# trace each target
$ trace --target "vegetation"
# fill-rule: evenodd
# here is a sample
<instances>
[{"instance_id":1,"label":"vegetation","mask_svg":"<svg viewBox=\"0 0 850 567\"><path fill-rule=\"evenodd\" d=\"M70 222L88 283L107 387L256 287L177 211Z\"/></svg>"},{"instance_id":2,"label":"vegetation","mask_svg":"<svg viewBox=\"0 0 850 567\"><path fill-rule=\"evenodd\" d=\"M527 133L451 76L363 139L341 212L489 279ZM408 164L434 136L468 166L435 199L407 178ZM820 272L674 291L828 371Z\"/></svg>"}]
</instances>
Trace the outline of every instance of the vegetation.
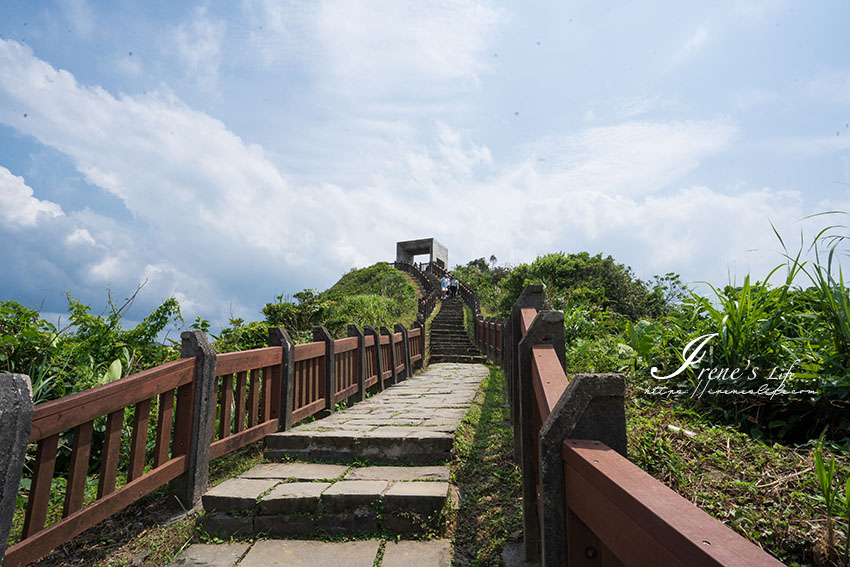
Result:
<instances>
[{"instance_id":1,"label":"vegetation","mask_svg":"<svg viewBox=\"0 0 850 567\"><path fill-rule=\"evenodd\" d=\"M92 313L91 307L82 303L69 294L68 299L70 317L68 325L61 329L41 318L39 312L14 301L0 301L0 371L28 374L32 380L34 401L39 402L63 396L115 380L131 373L160 364L176 356L175 348L159 344L156 339L169 325L182 322L177 301L171 297L147 316L134 329L124 330L119 321L132 304L138 290L121 305L117 305L110 294L105 314L97 315Z\"/></svg>"},{"instance_id":2,"label":"vegetation","mask_svg":"<svg viewBox=\"0 0 850 567\"><path fill-rule=\"evenodd\" d=\"M246 324L240 319L230 320L230 326L222 330L214 346L219 353L267 346L267 328L274 326L285 328L296 342L309 342L312 338L312 326L323 325L336 337L346 336L348 324L382 326L392 327L396 322L410 326L415 319L417 310L416 288L408 276L393 268L388 263L382 262L369 267L351 270L333 286L320 294L313 290L304 290L295 294L289 299L281 295L276 297L274 302L266 303L262 310L266 320Z\"/></svg>"},{"instance_id":3,"label":"vegetation","mask_svg":"<svg viewBox=\"0 0 850 567\"><path fill-rule=\"evenodd\" d=\"M456 434L455 458L451 466L452 481L457 484L461 497L453 537L456 563L471 566L490 566L503 564L501 555L503 547L513 534L522 529L521 475L513 459L513 432L510 424L503 371L497 368L491 368L489 377L484 381L474 401Z\"/></svg>"},{"instance_id":4,"label":"vegetation","mask_svg":"<svg viewBox=\"0 0 850 567\"><path fill-rule=\"evenodd\" d=\"M477 292L490 311L505 316L526 284L542 283L546 288L550 308L564 310L567 372L623 372L631 381L628 403L630 455L636 463L749 538L760 543L786 562L825 565L847 564L850 463L850 295L836 258L846 240L846 227L835 225L818 234L809 247L815 260L803 261L803 246L794 254L785 249L786 262L759 279L747 274L740 285L708 286L708 296L685 287L677 275L669 273L646 282L636 279L629 268L601 255L556 253L540 256L532 263L501 269L495 278L492 266L480 260L454 270L463 283ZM785 276L780 283L768 283L781 272ZM693 436L681 435L683 429L697 433Z\"/></svg>"}]
</instances>

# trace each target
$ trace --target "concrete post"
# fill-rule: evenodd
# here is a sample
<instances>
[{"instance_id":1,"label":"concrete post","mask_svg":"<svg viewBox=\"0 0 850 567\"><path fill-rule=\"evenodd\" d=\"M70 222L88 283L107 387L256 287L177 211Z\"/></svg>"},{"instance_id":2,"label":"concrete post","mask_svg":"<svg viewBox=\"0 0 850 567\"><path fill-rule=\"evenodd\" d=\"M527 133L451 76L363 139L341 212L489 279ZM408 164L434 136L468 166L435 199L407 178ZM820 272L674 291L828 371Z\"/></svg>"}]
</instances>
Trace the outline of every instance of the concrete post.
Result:
<instances>
[{"instance_id":1,"label":"concrete post","mask_svg":"<svg viewBox=\"0 0 850 567\"><path fill-rule=\"evenodd\" d=\"M31 428L34 409L31 392L31 384L28 376L20 374L0 374L0 453L3 457L0 461L0 565L2 565L9 538Z\"/></svg>"},{"instance_id":2,"label":"concrete post","mask_svg":"<svg viewBox=\"0 0 850 567\"><path fill-rule=\"evenodd\" d=\"M537 442L533 427L533 414L536 410L534 406L532 376L532 347L542 344L552 344L563 368L565 357L564 330L564 313L559 311L540 311L520 342L518 350L519 366L520 397L519 404L520 416L521 469L523 485L523 499L524 541L527 561L535 561L539 558L541 538L537 499L537 482L534 471L534 446Z\"/></svg>"},{"instance_id":3,"label":"concrete post","mask_svg":"<svg viewBox=\"0 0 850 567\"><path fill-rule=\"evenodd\" d=\"M539 311L543 309L545 301L544 290L543 286L539 284L529 284L523 291L512 308L511 319L511 335L510 339L511 359L511 366L505 369L509 392L510 415L514 428L514 442L515 462L520 463L521 459L520 423L519 402L519 375L518 346L522 337L521 332L521 309L528 307L534 308Z\"/></svg>"},{"instance_id":4,"label":"concrete post","mask_svg":"<svg viewBox=\"0 0 850 567\"><path fill-rule=\"evenodd\" d=\"M388 335L390 339L389 350L389 362L391 370L391 384L395 384L398 383L398 375L396 370L398 363L393 345L393 333L387 326L381 326L380 331L381 335Z\"/></svg>"},{"instance_id":5,"label":"concrete post","mask_svg":"<svg viewBox=\"0 0 850 567\"><path fill-rule=\"evenodd\" d=\"M278 327L274 327L268 329L269 341L269 346L280 346L283 348L281 370L281 389L280 408L279 412L280 418L280 430L289 430L292 426L292 416L294 409L294 343L286 330Z\"/></svg>"},{"instance_id":6,"label":"concrete post","mask_svg":"<svg viewBox=\"0 0 850 567\"><path fill-rule=\"evenodd\" d=\"M403 339L403 347L404 367L403 375L398 379L403 380L409 378L412 374L411 367L409 343L408 331L402 324L398 323L394 327L395 332L401 332Z\"/></svg>"},{"instance_id":7,"label":"concrete post","mask_svg":"<svg viewBox=\"0 0 850 567\"><path fill-rule=\"evenodd\" d=\"M335 392L334 367L335 369L334 352L334 339L324 326L314 326L312 329L314 342L325 342L325 375L324 379L325 385L325 409L331 413L334 411L335 404L334 400Z\"/></svg>"},{"instance_id":8,"label":"concrete post","mask_svg":"<svg viewBox=\"0 0 850 567\"><path fill-rule=\"evenodd\" d=\"M358 387L357 391L353 396L354 402L359 402L365 399L365 372L366 366L364 336L363 332L354 324L347 325L348 337L358 337L358 346L357 379Z\"/></svg>"},{"instance_id":9,"label":"concrete post","mask_svg":"<svg viewBox=\"0 0 850 567\"><path fill-rule=\"evenodd\" d=\"M198 502L208 486L209 475L210 445L215 419L215 405L216 355L205 334L199 331L185 331L181 334L183 358L195 357L196 361L193 400L193 412L189 450L186 455L188 459L188 471L175 481L173 493L185 508L191 508Z\"/></svg>"},{"instance_id":10,"label":"concrete post","mask_svg":"<svg viewBox=\"0 0 850 567\"><path fill-rule=\"evenodd\" d=\"M376 369L378 377L377 384L379 391L383 391L384 387L383 370L387 362L383 360L383 357L380 346L380 334L372 325L364 325L363 330L365 335L369 335L373 336L376 350Z\"/></svg>"},{"instance_id":11,"label":"concrete post","mask_svg":"<svg viewBox=\"0 0 850 567\"><path fill-rule=\"evenodd\" d=\"M419 368L424 368L426 359L426 345L425 326L423 322L416 321L414 323L414 327L420 329L420 351L422 356L419 361Z\"/></svg>"},{"instance_id":12,"label":"concrete post","mask_svg":"<svg viewBox=\"0 0 850 567\"><path fill-rule=\"evenodd\" d=\"M539 436L539 450L541 530L541 551L542 565L549 567L566 567L568 554L563 551L567 532L566 497L564 467L562 452L563 442L566 438L599 441L626 457L627 444L624 400L626 385L624 376L619 374L580 374L573 377L541 429Z\"/></svg>"}]
</instances>

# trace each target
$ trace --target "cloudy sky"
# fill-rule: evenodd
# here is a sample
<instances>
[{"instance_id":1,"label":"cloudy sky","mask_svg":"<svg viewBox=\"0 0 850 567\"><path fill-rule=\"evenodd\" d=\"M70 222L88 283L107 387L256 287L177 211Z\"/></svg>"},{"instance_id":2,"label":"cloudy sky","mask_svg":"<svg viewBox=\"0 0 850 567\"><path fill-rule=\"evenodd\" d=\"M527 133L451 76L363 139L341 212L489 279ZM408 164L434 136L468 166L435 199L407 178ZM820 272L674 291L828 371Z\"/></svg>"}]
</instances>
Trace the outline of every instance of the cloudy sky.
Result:
<instances>
[{"instance_id":1,"label":"cloudy sky","mask_svg":"<svg viewBox=\"0 0 850 567\"><path fill-rule=\"evenodd\" d=\"M255 320L264 301L308 287L326 288L348 269L394 258L395 241L434 236L448 247L451 265L494 253L501 264L528 261L543 253L561 250L611 254L642 277L676 270L688 281L724 282L749 272L760 277L782 260L770 221L791 241L817 229L818 220L799 220L818 211L850 208L850 2L753 0L702 2L493 2L486 0L285 1L263 0L183 2L121 0L114 2L5 0L0 15L0 295L54 313L64 311L66 290L100 309L110 288L119 299L147 281L135 307L140 316L169 296L177 296L188 319L200 314L218 325L231 314Z\"/></svg>"}]
</instances>

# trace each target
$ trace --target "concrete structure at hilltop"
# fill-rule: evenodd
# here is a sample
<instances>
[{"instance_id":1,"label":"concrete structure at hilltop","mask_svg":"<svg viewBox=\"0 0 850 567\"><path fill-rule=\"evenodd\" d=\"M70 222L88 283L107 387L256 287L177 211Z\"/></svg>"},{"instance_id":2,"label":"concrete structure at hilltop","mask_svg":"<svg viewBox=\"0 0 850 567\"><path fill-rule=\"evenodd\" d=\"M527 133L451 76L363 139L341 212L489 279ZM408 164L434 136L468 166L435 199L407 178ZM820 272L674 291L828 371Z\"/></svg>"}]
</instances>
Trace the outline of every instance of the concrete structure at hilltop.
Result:
<instances>
[{"instance_id":1,"label":"concrete structure at hilltop","mask_svg":"<svg viewBox=\"0 0 850 567\"><path fill-rule=\"evenodd\" d=\"M448 268L448 252L446 247L433 238L421 239L397 242L396 261L401 262L414 263L414 256L428 254L430 262L434 262L444 268Z\"/></svg>"}]
</instances>

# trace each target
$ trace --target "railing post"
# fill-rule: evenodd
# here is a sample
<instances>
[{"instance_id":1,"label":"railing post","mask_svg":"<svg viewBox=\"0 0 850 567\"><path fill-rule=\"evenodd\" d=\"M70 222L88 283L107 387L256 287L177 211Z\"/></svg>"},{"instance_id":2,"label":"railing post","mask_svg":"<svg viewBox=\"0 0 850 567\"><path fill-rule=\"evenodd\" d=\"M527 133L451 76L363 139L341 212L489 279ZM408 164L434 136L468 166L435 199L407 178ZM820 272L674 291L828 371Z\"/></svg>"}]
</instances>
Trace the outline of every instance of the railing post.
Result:
<instances>
[{"instance_id":1,"label":"railing post","mask_svg":"<svg viewBox=\"0 0 850 567\"><path fill-rule=\"evenodd\" d=\"M10 534L32 422L34 408L31 392L31 384L28 376L20 374L0 374L0 453L3 457L0 461L0 565L2 565Z\"/></svg>"},{"instance_id":2,"label":"railing post","mask_svg":"<svg viewBox=\"0 0 850 567\"><path fill-rule=\"evenodd\" d=\"M335 405L334 401L335 393L334 389L335 385L334 374L335 363L334 356L334 339L324 326L314 326L312 329L314 342L325 342L325 374L324 378L325 388L325 408L328 412L333 413Z\"/></svg>"},{"instance_id":3,"label":"railing post","mask_svg":"<svg viewBox=\"0 0 850 567\"><path fill-rule=\"evenodd\" d=\"M519 343L522 338L521 321L521 308L533 308L539 311L543 309L545 300L543 286L539 284L531 284L526 286L512 308L511 319L510 353L511 365L504 370L507 378L511 421L514 427L514 444L515 462L521 463L520 441L519 384L519 366L518 353Z\"/></svg>"},{"instance_id":4,"label":"railing post","mask_svg":"<svg viewBox=\"0 0 850 567\"><path fill-rule=\"evenodd\" d=\"M401 380L409 378L412 374L411 369L410 353L408 331L402 324L398 323L394 327L395 332L401 332L403 340L404 374L400 379Z\"/></svg>"},{"instance_id":5,"label":"railing post","mask_svg":"<svg viewBox=\"0 0 850 567\"><path fill-rule=\"evenodd\" d=\"M282 361L280 369L281 379L281 394L279 402L280 430L289 430L292 426L292 415L294 408L294 343L286 330L278 327L273 327L268 329L269 346L282 346Z\"/></svg>"},{"instance_id":6,"label":"railing post","mask_svg":"<svg viewBox=\"0 0 850 567\"><path fill-rule=\"evenodd\" d=\"M191 508L198 502L208 487L210 454L210 442L215 421L215 405L216 355L205 334L200 331L185 331L181 334L183 358L195 357L196 361L191 410L192 411L188 450L186 454L188 461L187 472L175 481L173 492L184 508Z\"/></svg>"},{"instance_id":7,"label":"railing post","mask_svg":"<svg viewBox=\"0 0 850 567\"><path fill-rule=\"evenodd\" d=\"M364 335L362 331L354 324L347 325L348 337L358 337L358 345L357 380L358 388L353 397L355 402L362 401L365 397L365 368L366 370Z\"/></svg>"},{"instance_id":8,"label":"railing post","mask_svg":"<svg viewBox=\"0 0 850 567\"><path fill-rule=\"evenodd\" d=\"M419 368L424 368L425 364L426 356L425 350L426 344L425 329L425 325L421 322L417 321L412 325L420 330L420 337L419 335L421 357L419 361Z\"/></svg>"},{"instance_id":9,"label":"railing post","mask_svg":"<svg viewBox=\"0 0 850 567\"><path fill-rule=\"evenodd\" d=\"M559 311L540 311L518 345L520 394L519 407L521 466L523 489L523 503L524 541L527 561L535 561L539 558L541 539L537 499L537 479L534 471L535 459L534 446L537 442L534 431L534 393L532 381L532 347L541 344L551 344L554 348L562 367L564 366L565 349L564 338L564 313Z\"/></svg>"},{"instance_id":10,"label":"railing post","mask_svg":"<svg viewBox=\"0 0 850 567\"><path fill-rule=\"evenodd\" d=\"M626 446L627 442L624 403L626 385L624 376L619 374L579 374L572 378L539 432L540 507L541 513L541 564L546 567L567 567L567 555L564 551L567 531L566 494L563 452L564 439L575 439L600 441L626 458Z\"/></svg>"},{"instance_id":11,"label":"railing post","mask_svg":"<svg viewBox=\"0 0 850 567\"><path fill-rule=\"evenodd\" d=\"M389 362L391 370L391 384L396 384L398 381L397 369L397 364L393 342L393 333L387 326L381 326L380 331L381 335L389 335Z\"/></svg>"},{"instance_id":12,"label":"railing post","mask_svg":"<svg viewBox=\"0 0 850 567\"><path fill-rule=\"evenodd\" d=\"M372 325L364 325L363 329L365 335L369 335L373 336L374 340L376 356L376 369L378 378L377 382L378 390L381 391L384 389L383 369L385 365L380 344L380 334Z\"/></svg>"}]
</instances>

